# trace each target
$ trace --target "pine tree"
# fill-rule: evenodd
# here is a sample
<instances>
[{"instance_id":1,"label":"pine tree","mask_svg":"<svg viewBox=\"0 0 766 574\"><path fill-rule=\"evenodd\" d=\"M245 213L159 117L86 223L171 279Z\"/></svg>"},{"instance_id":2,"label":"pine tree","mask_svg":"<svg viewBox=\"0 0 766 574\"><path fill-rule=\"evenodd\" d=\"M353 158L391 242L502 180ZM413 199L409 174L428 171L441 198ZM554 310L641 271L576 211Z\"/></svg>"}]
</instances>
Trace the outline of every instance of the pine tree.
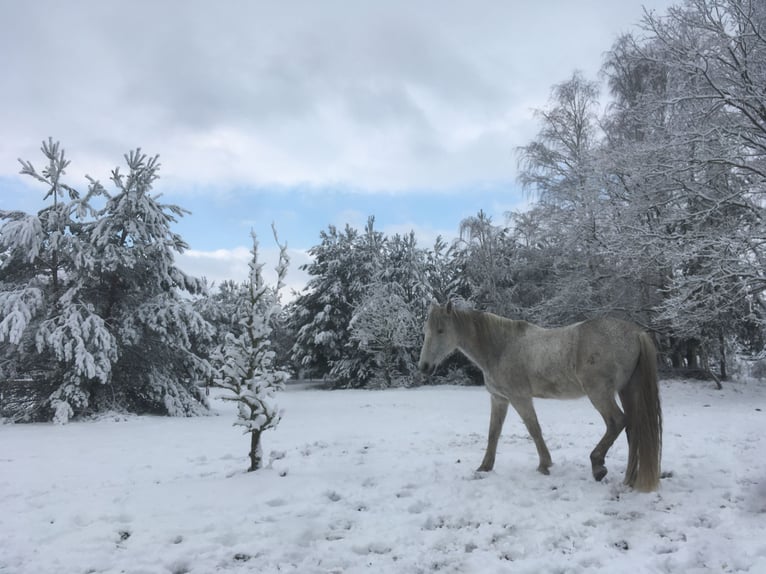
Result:
<instances>
[{"instance_id":1,"label":"pine tree","mask_svg":"<svg viewBox=\"0 0 766 574\"><path fill-rule=\"evenodd\" d=\"M380 282L371 286L367 296L358 306L350 323L351 341L354 346L354 353L349 355L347 361L353 364L359 385L372 386L380 388L395 386L409 386L420 379L416 367L416 357L422 344L422 319L406 299L405 288L398 282Z\"/></svg>"},{"instance_id":2,"label":"pine tree","mask_svg":"<svg viewBox=\"0 0 766 574\"><path fill-rule=\"evenodd\" d=\"M116 340L87 297L87 282L84 271L92 257L89 235L93 211L90 205L91 198L102 191L92 185L85 197L62 180L69 163L59 143L50 139L41 146L48 163L40 173L30 162L20 160L23 173L44 184L48 189L44 199L51 202L35 216L19 212L0 211L0 218L5 221L0 230L0 378L30 377L43 380L38 382L42 396L38 407L51 407L56 422L66 422L72 415L83 412L91 406L92 389L110 380L112 365L117 357Z\"/></svg>"},{"instance_id":3,"label":"pine tree","mask_svg":"<svg viewBox=\"0 0 766 574\"><path fill-rule=\"evenodd\" d=\"M463 273L459 272L459 262L456 256L456 248L454 244L450 245L439 235L434 243L433 247L426 251L425 273L429 299L427 306L434 300L441 302L446 302L456 296L465 298L467 294L467 284Z\"/></svg>"},{"instance_id":4,"label":"pine tree","mask_svg":"<svg viewBox=\"0 0 766 574\"><path fill-rule=\"evenodd\" d=\"M480 211L477 216L464 219L460 225L460 237L456 244L456 253L464 279L468 287L467 294L473 304L480 308L505 316L516 314L516 309L513 304L510 292L512 285L510 260L513 252L512 243L507 229L493 224L491 217Z\"/></svg>"},{"instance_id":5,"label":"pine tree","mask_svg":"<svg viewBox=\"0 0 766 574\"><path fill-rule=\"evenodd\" d=\"M333 362L342 356L342 351L347 339L344 335L352 311L348 303L353 272L350 263L350 255L359 233L348 225L342 232L332 225L320 232L321 242L308 251L314 261L301 268L311 276L304 291L290 307L292 325L297 334L291 359L298 369L315 377L324 377L329 375Z\"/></svg>"},{"instance_id":6,"label":"pine tree","mask_svg":"<svg viewBox=\"0 0 766 574\"><path fill-rule=\"evenodd\" d=\"M351 341L349 327L354 311L365 296L369 287L379 271L385 240L382 234L374 229L374 218L370 216L363 234L347 225L342 233L334 225L321 232L321 244L308 250L314 261L303 268L312 276L305 291L291 306L292 328L297 334L292 356L294 364L315 376L332 378L336 385L347 387L360 385L367 377L367 372L355 358L354 349L356 343Z\"/></svg>"},{"instance_id":7,"label":"pine tree","mask_svg":"<svg viewBox=\"0 0 766 574\"><path fill-rule=\"evenodd\" d=\"M171 231L171 224L187 212L175 205L161 204L152 192L160 166L157 156L149 157L138 149L124 156L129 170L124 174L117 167L110 178L117 192L109 194L98 181L91 180L91 186L107 196L106 206L100 211L90 233L92 256L86 265L89 275L90 299L118 342L119 357L113 367L109 388L99 397L104 405L117 401L118 406L132 411L185 416L201 413L208 408L198 386L209 377L209 363L194 351L195 343L212 335L212 328L196 310L189 296L204 293L204 281L186 275L175 264L174 255L189 247L179 235Z\"/></svg>"},{"instance_id":8,"label":"pine tree","mask_svg":"<svg viewBox=\"0 0 766 574\"><path fill-rule=\"evenodd\" d=\"M355 310L349 325L351 334L350 349L346 360L349 365L355 365L356 372L366 374L364 378L357 377L358 383L377 387L408 386L421 381L416 366L422 341L422 327L432 296L432 289L428 282L428 254L417 246L415 236L412 232L404 236L397 234L385 239L379 269Z\"/></svg>"},{"instance_id":9,"label":"pine tree","mask_svg":"<svg viewBox=\"0 0 766 574\"><path fill-rule=\"evenodd\" d=\"M216 373L213 380L214 385L230 392L222 398L237 403L238 413L235 425L243 427L245 433L251 433L249 471L258 470L262 465L261 435L266 430L276 428L283 415L275 400L275 393L283 388L289 374L275 366L275 354L271 345L272 322L280 312L279 293L283 285L289 262L286 246L280 245L274 229L274 236L280 248L280 256L277 268L277 285L271 289L264 281L262 273L263 264L259 262L257 237L252 233L253 246L248 280L241 288L234 332L227 333L224 342L212 359Z\"/></svg>"}]
</instances>

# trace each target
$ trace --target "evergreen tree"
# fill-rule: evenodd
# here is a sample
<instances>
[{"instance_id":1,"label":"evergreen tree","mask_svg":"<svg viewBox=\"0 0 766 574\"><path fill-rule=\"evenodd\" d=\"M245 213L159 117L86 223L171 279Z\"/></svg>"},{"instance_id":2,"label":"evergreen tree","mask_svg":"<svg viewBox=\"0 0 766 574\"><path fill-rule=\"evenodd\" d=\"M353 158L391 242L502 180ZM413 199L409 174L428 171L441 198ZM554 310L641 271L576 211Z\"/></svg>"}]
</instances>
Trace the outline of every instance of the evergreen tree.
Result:
<instances>
[{"instance_id":1,"label":"evergreen tree","mask_svg":"<svg viewBox=\"0 0 766 574\"><path fill-rule=\"evenodd\" d=\"M505 316L517 315L517 310L513 305L510 292L512 285L510 258L514 252L507 229L494 225L490 217L481 210L476 216L464 219L460 224L460 236L456 244L456 253L467 290L465 294L459 294L479 308Z\"/></svg>"},{"instance_id":2,"label":"evergreen tree","mask_svg":"<svg viewBox=\"0 0 766 574\"><path fill-rule=\"evenodd\" d=\"M410 385L420 380L416 367L417 358L422 342L422 327L430 300L430 288L427 282L427 261L425 252L417 247L414 232L404 236L398 234L384 239L378 265L378 270L355 309L349 324L351 336L345 359L336 367L346 369L343 376L355 386L372 386L380 387Z\"/></svg>"},{"instance_id":3,"label":"evergreen tree","mask_svg":"<svg viewBox=\"0 0 766 574\"><path fill-rule=\"evenodd\" d=\"M117 193L111 194L91 177L85 198L62 180L69 163L59 145L50 140L42 145L49 164L39 173L31 163L22 161L22 172L47 185L50 204L34 217L20 212L1 212L0 247L0 375L4 378L23 377L41 379L39 404L63 422L73 415L113 408L176 415L198 413L207 407L196 385L208 377L209 367L203 355L212 328L195 309L190 296L204 292L204 282L186 276L174 265L174 252L181 252L187 245L169 227L184 211L176 206L160 204L151 193L160 166L156 157L149 158L138 150L127 155L128 172L124 175L116 168L111 175ZM98 211L91 207L91 199L104 196L106 205Z\"/></svg>"},{"instance_id":4,"label":"evergreen tree","mask_svg":"<svg viewBox=\"0 0 766 574\"><path fill-rule=\"evenodd\" d=\"M429 304L434 300L441 302L447 302L455 296L466 298L467 293L466 280L464 274L460 272L454 244L450 245L439 235L433 245L425 254L425 268L426 282L430 299Z\"/></svg>"},{"instance_id":5,"label":"evergreen tree","mask_svg":"<svg viewBox=\"0 0 766 574\"><path fill-rule=\"evenodd\" d=\"M281 419L282 413L275 401L275 393L283 388L289 374L275 366L275 355L270 338L273 329L272 324L280 312L279 295L289 263L286 246L280 245L274 231L275 239L280 248L280 258L277 267L277 284L273 289L265 284L262 273L263 264L259 262L257 237L252 233L253 246L248 280L240 289L233 330L225 335L225 340L213 358L215 373L213 384L230 392L222 397L237 403L238 413L235 425L243 427L245 433L250 433L250 471L258 470L262 465L261 435L266 430L276 428Z\"/></svg>"},{"instance_id":6,"label":"evergreen tree","mask_svg":"<svg viewBox=\"0 0 766 574\"><path fill-rule=\"evenodd\" d=\"M320 234L321 244L308 250L314 261L303 267L311 276L305 291L291 306L292 328L297 334L292 356L296 367L315 376L331 378L338 386L350 386L358 384L359 377L365 378L366 374L357 368L358 364L353 359L353 350L357 343L350 340L349 325L356 307L364 297L379 269L385 240L382 234L374 229L374 218L370 217L363 234L347 225L342 233L333 225Z\"/></svg>"},{"instance_id":7,"label":"evergreen tree","mask_svg":"<svg viewBox=\"0 0 766 574\"><path fill-rule=\"evenodd\" d=\"M348 363L354 363L357 385L384 388L394 386L409 386L421 379L417 370L417 354L422 344L422 329L423 319L414 313L406 298L405 288L398 282L382 282L371 286L367 297L358 305L350 324L351 340L354 344L354 353L347 358Z\"/></svg>"},{"instance_id":8,"label":"evergreen tree","mask_svg":"<svg viewBox=\"0 0 766 574\"><path fill-rule=\"evenodd\" d=\"M175 264L174 255L189 247L179 235L171 231L171 225L186 212L178 206L159 203L158 198L151 194L160 166L157 156L149 157L139 149L124 156L129 170L124 175L117 167L112 173L111 180L117 191L111 195L94 179L90 185L108 196L106 205L99 213L90 233L92 256L87 265L90 288L89 299L95 302L96 310L109 327L118 344L119 356L113 367L109 388L100 398L107 403L116 400L118 405L131 411L188 416L204 411L206 404L199 391L199 384L208 378L209 364L192 350L196 341L212 336L212 328L196 310L189 296L204 293L204 281L186 275Z\"/></svg>"},{"instance_id":9,"label":"evergreen tree","mask_svg":"<svg viewBox=\"0 0 766 574\"><path fill-rule=\"evenodd\" d=\"M51 202L35 216L19 212L0 211L0 219L5 220L0 230L0 378L35 377L42 393L39 407L51 407L55 421L65 422L74 414L83 412L91 406L91 389L109 382L117 353L116 340L88 297L85 269L92 259L92 247L89 242L91 199L102 191L93 185L84 198L62 179L69 164L59 143L50 139L41 146L48 163L40 173L30 162L21 161L23 174L32 177L47 186L45 199Z\"/></svg>"}]
</instances>

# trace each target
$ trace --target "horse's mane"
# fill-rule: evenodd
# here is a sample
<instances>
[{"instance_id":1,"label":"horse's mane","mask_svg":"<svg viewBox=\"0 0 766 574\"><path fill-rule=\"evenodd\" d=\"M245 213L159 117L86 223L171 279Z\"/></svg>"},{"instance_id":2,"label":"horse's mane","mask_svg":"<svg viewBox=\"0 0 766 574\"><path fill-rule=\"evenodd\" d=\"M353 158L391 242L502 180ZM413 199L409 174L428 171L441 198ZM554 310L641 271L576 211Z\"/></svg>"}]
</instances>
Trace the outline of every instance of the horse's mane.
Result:
<instances>
[{"instance_id":1,"label":"horse's mane","mask_svg":"<svg viewBox=\"0 0 766 574\"><path fill-rule=\"evenodd\" d=\"M527 322L505 318L489 312L484 312L472 309L452 309L453 320L457 328L464 332L473 331L478 339L486 349L498 348L498 353L507 343L507 337L512 337L522 334L530 326Z\"/></svg>"}]
</instances>

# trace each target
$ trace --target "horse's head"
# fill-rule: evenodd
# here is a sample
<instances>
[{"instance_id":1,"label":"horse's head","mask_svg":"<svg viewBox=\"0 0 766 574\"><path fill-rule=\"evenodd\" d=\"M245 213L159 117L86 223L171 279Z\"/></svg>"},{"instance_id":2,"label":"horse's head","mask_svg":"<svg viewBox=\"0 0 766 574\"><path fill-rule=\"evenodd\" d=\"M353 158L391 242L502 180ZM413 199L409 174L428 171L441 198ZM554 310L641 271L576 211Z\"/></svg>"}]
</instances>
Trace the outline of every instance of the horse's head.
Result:
<instances>
[{"instance_id":1,"label":"horse's head","mask_svg":"<svg viewBox=\"0 0 766 574\"><path fill-rule=\"evenodd\" d=\"M425 337L418 365L421 372L431 374L441 362L457 348L457 334L453 319L455 315L450 301L445 307L434 303L430 307L424 330Z\"/></svg>"}]
</instances>

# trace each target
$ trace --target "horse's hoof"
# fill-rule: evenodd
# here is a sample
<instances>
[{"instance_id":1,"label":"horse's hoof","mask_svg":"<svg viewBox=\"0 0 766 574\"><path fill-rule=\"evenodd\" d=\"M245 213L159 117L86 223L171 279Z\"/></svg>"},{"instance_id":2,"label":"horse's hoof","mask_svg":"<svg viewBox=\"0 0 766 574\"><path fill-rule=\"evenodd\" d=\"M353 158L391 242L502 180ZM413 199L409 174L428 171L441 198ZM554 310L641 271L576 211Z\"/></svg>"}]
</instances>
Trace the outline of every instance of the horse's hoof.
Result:
<instances>
[{"instance_id":1,"label":"horse's hoof","mask_svg":"<svg viewBox=\"0 0 766 574\"><path fill-rule=\"evenodd\" d=\"M548 467L545 467L541 466L537 468L538 472L544 475L550 475L550 471Z\"/></svg>"},{"instance_id":2,"label":"horse's hoof","mask_svg":"<svg viewBox=\"0 0 766 574\"><path fill-rule=\"evenodd\" d=\"M593 476L596 481L602 481L605 476L607 475L607 471L606 467L600 466L602 467L594 468L593 471Z\"/></svg>"}]
</instances>

